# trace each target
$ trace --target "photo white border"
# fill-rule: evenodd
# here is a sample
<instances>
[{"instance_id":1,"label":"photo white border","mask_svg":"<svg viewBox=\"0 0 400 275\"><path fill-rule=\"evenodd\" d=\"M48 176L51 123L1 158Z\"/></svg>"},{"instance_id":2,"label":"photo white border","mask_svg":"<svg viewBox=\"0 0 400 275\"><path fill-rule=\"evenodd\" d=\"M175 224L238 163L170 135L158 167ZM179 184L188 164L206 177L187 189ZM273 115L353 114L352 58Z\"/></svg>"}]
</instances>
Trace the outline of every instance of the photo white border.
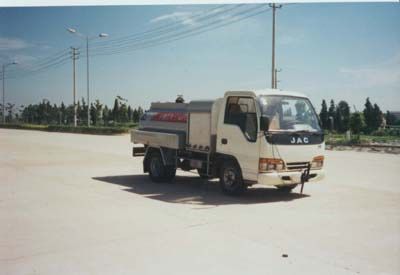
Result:
<instances>
[{"instance_id":1,"label":"photo white border","mask_svg":"<svg viewBox=\"0 0 400 275\"><path fill-rule=\"evenodd\" d=\"M242 3L246 4L257 3L269 3L273 2L278 3L339 3L350 3L373 2L387 2L400 3L396 0L355 0L349 1L344 0L340 1L322 0L299 0L295 1L291 0L269 1L263 0L191 0L55 0L0 0L0 7L47 7L64 6L97 6L120 5L175 5L198 4L237 4Z\"/></svg>"}]
</instances>

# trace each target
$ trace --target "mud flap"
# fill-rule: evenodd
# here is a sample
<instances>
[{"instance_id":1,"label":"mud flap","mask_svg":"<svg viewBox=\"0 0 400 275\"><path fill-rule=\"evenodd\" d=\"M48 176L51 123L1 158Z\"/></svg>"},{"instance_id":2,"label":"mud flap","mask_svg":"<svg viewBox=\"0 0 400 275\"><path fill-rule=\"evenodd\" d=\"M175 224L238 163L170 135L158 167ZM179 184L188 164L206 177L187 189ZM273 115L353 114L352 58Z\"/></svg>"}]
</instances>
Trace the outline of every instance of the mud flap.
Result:
<instances>
[{"instance_id":1,"label":"mud flap","mask_svg":"<svg viewBox=\"0 0 400 275\"><path fill-rule=\"evenodd\" d=\"M300 194L302 194L303 193L304 183L309 181L310 175L310 173L311 163L308 163L308 165L306 169L305 169L301 175L301 187Z\"/></svg>"}]
</instances>

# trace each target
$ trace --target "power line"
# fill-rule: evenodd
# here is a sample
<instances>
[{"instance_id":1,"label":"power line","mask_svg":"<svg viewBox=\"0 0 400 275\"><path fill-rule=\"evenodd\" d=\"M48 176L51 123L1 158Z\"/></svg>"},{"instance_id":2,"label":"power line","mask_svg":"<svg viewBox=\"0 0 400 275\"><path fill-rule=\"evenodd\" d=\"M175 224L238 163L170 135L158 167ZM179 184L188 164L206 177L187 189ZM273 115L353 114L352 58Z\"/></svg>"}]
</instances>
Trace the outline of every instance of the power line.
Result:
<instances>
[{"instance_id":1,"label":"power line","mask_svg":"<svg viewBox=\"0 0 400 275\"><path fill-rule=\"evenodd\" d=\"M93 47L94 56L119 54L152 47L168 43L217 29L258 15L272 9L264 5L259 5L246 9L241 9L242 5L234 5L233 7L225 8L218 6L204 12L201 12L187 18L185 20L193 20L197 17L197 23L202 22L204 23L194 27L190 26L190 28L186 27L174 28L182 23L174 23L151 29L138 33L105 42L92 43L98 47ZM64 49L59 52L32 64L26 68L15 68L7 74L7 78L17 78L31 76L48 70L57 68L67 63L70 58L69 54L69 49ZM233 12L237 9L240 11Z\"/></svg>"},{"instance_id":2,"label":"power line","mask_svg":"<svg viewBox=\"0 0 400 275\"><path fill-rule=\"evenodd\" d=\"M245 14L259 8L259 6L232 14L224 14L229 19L223 18L216 18L216 20L207 22L201 25L188 29L184 27L178 28L173 29L173 30L162 33L154 37L151 37L138 42L126 45L121 45L117 47L108 48L114 51L124 49L134 46L143 46L148 44L157 43L163 40L169 40L174 37L178 37L186 34L193 33L202 33L197 31L203 29L204 29L210 26L218 24L223 22L227 20L231 21L237 17ZM109 49L99 49L105 51ZM214 28L207 30L208 31L214 29ZM212 18L208 16L207 19ZM178 39L174 39L174 41Z\"/></svg>"},{"instance_id":3,"label":"power line","mask_svg":"<svg viewBox=\"0 0 400 275\"><path fill-rule=\"evenodd\" d=\"M169 23L169 24L139 32L126 36L115 39L108 40L105 42L96 42L92 44L101 46L105 44L108 45L114 43L118 43L126 41L130 41L131 39L135 39L139 37L144 37L149 34L153 35L160 32L160 31L164 31L173 28L179 27L181 26L181 22L176 22L172 23ZM184 19L187 20L200 20L202 16L212 14L220 13L221 11L225 11L237 8L241 6L243 6L243 4L239 4L241 5L232 5L234 6L228 9L222 10L221 9L221 8L226 5L220 5L211 9L210 9L196 13L193 15L186 18Z\"/></svg>"},{"instance_id":4,"label":"power line","mask_svg":"<svg viewBox=\"0 0 400 275\"><path fill-rule=\"evenodd\" d=\"M270 8L261 7L263 8L261 10L259 6L258 7L249 9L235 14L228 20L217 20L198 27L172 34L173 35L162 36L146 41L127 46L116 48L110 48L110 50L97 51L94 55L108 55L148 48L175 41L220 28L246 19L260 14L270 10Z\"/></svg>"},{"instance_id":5,"label":"power line","mask_svg":"<svg viewBox=\"0 0 400 275\"><path fill-rule=\"evenodd\" d=\"M15 78L24 77L37 72L39 72L57 65L61 62L62 62L67 58L69 54L68 51L63 50L59 52L29 65L25 67L15 68L7 74L6 78Z\"/></svg>"},{"instance_id":6,"label":"power line","mask_svg":"<svg viewBox=\"0 0 400 275\"><path fill-rule=\"evenodd\" d=\"M64 49L62 50L57 52L51 55L44 58L38 60L34 62L29 64L25 63L20 63L18 67L14 67L10 72L14 72L21 71L21 70L28 71L35 70L35 68L44 66L48 64L61 57L68 55L68 53L69 49Z\"/></svg>"},{"instance_id":7,"label":"power line","mask_svg":"<svg viewBox=\"0 0 400 275\"><path fill-rule=\"evenodd\" d=\"M168 24L164 26L156 28L153 30L137 33L132 35L117 39L109 40L102 42L93 43L93 45L97 45L97 48L95 46L93 49L108 47L117 46L123 46L124 44L142 40L147 37L151 37L157 35L161 35L166 33L175 32L183 28L181 23L177 22L176 23ZM215 8L186 18L186 20L192 20L192 21L196 20L196 23L204 21L217 16L222 15L243 6L243 4L239 5L234 5L231 7L225 9L221 9L221 7Z\"/></svg>"},{"instance_id":8,"label":"power line","mask_svg":"<svg viewBox=\"0 0 400 275\"><path fill-rule=\"evenodd\" d=\"M67 63L70 58L68 55L47 65L43 67L41 67L32 71L27 71L16 74L12 76L7 76L6 79L11 79L22 78L34 75L39 73L45 71L49 70L51 68L55 69Z\"/></svg>"}]
</instances>

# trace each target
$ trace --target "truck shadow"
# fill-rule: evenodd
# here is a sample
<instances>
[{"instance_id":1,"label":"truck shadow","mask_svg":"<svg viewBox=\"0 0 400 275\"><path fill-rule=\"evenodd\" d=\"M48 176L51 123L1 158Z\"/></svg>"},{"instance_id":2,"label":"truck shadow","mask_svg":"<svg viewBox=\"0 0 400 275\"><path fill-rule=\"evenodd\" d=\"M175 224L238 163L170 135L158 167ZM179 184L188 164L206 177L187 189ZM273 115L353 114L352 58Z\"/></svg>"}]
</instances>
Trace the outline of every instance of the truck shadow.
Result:
<instances>
[{"instance_id":1,"label":"truck shadow","mask_svg":"<svg viewBox=\"0 0 400 275\"><path fill-rule=\"evenodd\" d=\"M141 195L153 199L171 203L175 203L199 205L209 205L246 204L268 203L279 202L286 202L298 199L309 197L309 195L298 193L298 186L292 193L286 194L274 188L259 187L259 186L250 187L245 193L238 197L233 197L222 194L218 185L218 181L214 180L207 181L196 176L177 176L173 182L169 183L154 183L149 179L147 175L122 175L118 176L93 177L94 180L115 184L125 187L123 190Z\"/></svg>"}]
</instances>

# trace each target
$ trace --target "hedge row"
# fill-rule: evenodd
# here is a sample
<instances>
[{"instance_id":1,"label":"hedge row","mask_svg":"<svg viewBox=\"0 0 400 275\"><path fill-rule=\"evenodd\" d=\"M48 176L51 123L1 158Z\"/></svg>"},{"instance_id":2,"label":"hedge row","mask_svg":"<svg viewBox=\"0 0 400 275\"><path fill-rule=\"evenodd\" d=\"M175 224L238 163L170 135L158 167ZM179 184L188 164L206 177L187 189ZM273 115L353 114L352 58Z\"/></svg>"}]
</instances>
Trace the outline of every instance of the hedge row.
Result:
<instances>
[{"instance_id":1,"label":"hedge row","mask_svg":"<svg viewBox=\"0 0 400 275\"><path fill-rule=\"evenodd\" d=\"M46 125L27 124L6 124L0 123L0 128L18 129L35 130L41 130L46 131L48 126Z\"/></svg>"},{"instance_id":2,"label":"hedge row","mask_svg":"<svg viewBox=\"0 0 400 275\"><path fill-rule=\"evenodd\" d=\"M18 129L33 130L37 130L53 132L79 133L88 134L111 135L127 133L129 132L130 128L124 127L102 127L94 126L90 127L82 126L73 127L75 126L57 125L45 125L23 124L0 124L0 128Z\"/></svg>"}]
</instances>

